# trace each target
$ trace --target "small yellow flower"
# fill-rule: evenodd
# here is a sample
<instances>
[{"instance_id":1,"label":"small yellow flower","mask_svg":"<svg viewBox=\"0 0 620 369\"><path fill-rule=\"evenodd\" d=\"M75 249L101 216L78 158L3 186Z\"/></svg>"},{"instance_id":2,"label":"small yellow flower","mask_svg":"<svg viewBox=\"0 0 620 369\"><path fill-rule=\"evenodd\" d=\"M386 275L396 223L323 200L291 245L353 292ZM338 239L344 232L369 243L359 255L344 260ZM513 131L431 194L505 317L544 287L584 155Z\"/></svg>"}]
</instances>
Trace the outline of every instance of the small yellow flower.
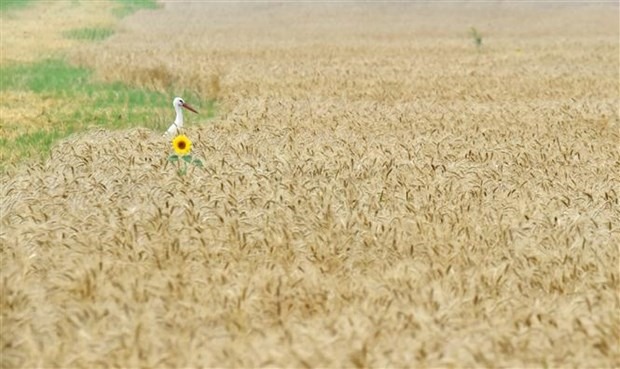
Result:
<instances>
[{"instance_id":1,"label":"small yellow flower","mask_svg":"<svg viewBox=\"0 0 620 369\"><path fill-rule=\"evenodd\" d=\"M174 150L179 156L187 155L191 150L192 143L187 136L183 135L178 135L173 139L172 144Z\"/></svg>"}]
</instances>

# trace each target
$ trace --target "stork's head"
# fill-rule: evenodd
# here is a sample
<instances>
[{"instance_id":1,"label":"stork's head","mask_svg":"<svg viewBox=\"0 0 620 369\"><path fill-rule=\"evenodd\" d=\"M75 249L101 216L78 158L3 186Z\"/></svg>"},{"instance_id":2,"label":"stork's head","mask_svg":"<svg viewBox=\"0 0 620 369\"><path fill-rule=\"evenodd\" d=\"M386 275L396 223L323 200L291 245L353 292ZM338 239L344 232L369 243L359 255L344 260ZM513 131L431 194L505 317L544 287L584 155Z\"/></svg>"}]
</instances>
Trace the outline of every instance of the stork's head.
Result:
<instances>
[{"instance_id":1,"label":"stork's head","mask_svg":"<svg viewBox=\"0 0 620 369\"><path fill-rule=\"evenodd\" d=\"M173 105L175 109L181 108L181 107L189 110L195 113L198 113L195 109L188 104L180 97L176 97L173 101Z\"/></svg>"}]
</instances>

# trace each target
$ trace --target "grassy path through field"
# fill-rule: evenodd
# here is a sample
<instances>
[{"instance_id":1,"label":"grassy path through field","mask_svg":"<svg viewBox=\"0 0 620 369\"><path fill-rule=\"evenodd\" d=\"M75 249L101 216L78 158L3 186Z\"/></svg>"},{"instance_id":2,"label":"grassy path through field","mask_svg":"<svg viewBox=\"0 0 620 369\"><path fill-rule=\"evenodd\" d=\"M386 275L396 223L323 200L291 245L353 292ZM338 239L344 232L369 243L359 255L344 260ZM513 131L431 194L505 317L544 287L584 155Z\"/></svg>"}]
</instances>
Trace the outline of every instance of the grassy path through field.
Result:
<instances>
[{"instance_id":1,"label":"grassy path through field","mask_svg":"<svg viewBox=\"0 0 620 369\"><path fill-rule=\"evenodd\" d=\"M100 42L115 34L115 26L122 17L141 8L156 8L155 1L134 0L112 2L85 1L77 2L35 2L19 7L10 7L1 13L2 52L0 58L0 157L3 172L8 167L29 158L37 159L46 154L56 141L71 134L95 127L116 128L144 126L164 127L171 116L168 107L172 92L161 89L157 91L127 86L118 82L100 83L90 70L67 63L65 56L68 51L78 49L91 42Z\"/></svg>"}]
</instances>

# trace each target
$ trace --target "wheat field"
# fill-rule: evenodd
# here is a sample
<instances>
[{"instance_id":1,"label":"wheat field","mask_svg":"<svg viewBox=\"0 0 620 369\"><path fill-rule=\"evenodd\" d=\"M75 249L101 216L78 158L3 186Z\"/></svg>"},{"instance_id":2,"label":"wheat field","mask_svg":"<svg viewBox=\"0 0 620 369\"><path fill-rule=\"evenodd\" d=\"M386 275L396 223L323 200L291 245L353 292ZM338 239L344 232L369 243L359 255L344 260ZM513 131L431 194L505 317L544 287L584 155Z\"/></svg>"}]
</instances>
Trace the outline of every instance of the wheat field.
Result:
<instances>
[{"instance_id":1,"label":"wheat field","mask_svg":"<svg viewBox=\"0 0 620 369\"><path fill-rule=\"evenodd\" d=\"M100 81L122 81L151 88L183 87L219 101L216 118L195 118L184 132L193 142L193 155L205 163L179 177L176 164L167 161L172 145L153 126L118 131L92 130L57 143L46 161L26 163L1 176L1 364L2 368L197 367L349 368L354 367L505 367L620 368L620 297L619 284L620 206L619 26L617 5L446 4L240 3L223 4L167 2L158 10L141 11L122 20L117 34L102 42L71 47L67 52L72 63L94 69ZM482 44L477 46L470 35L471 26L480 32Z\"/></svg>"}]
</instances>

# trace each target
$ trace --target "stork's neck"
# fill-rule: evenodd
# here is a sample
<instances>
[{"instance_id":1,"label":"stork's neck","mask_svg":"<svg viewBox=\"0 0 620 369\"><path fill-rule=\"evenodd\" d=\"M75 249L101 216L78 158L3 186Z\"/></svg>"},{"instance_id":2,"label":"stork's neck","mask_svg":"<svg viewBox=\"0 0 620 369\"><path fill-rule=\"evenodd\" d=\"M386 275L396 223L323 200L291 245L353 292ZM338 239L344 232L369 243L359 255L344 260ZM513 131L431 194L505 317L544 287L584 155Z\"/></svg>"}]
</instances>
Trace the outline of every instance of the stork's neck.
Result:
<instances>
[{"instance_id":1,"label":"stork's neck","mask_svg":"<svg viewBox=\"0 0 620 369\"><path fill-rule=\"evenodd\" d=\"M176 106L175 109L176 113L176 117L174 122L177 127L182 127L183 125L183 114L182 109L180 106Z\"/></svg>"}]
</instances>

